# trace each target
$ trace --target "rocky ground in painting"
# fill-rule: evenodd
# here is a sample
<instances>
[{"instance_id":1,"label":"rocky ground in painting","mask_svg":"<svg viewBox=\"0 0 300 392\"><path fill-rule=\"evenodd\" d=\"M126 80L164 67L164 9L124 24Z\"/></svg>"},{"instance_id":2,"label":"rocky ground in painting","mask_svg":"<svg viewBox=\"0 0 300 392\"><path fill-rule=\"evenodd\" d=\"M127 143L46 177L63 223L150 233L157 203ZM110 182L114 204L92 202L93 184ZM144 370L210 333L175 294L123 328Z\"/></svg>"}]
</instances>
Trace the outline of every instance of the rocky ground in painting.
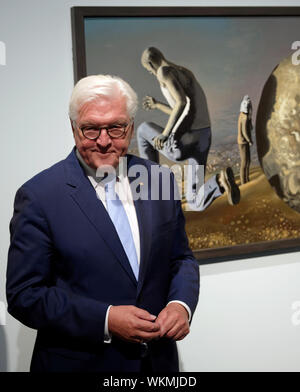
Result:
<instances>
[{"instance_id":1,"label":"rocky ground in painting","mask_svg":"<svg viewBox=\"0 0 300 392\"><path fill-rule=\"evenodd\" d=\"M189 239L191 248L194 250L253 243L283 239L287 239L300 237L300 214L288 207L276 194L269 184L260 167L251 168L250 182L241 186L241 201L239 205L235 206L230 206L225 195L223 195L217 199L204 212L185 211L186 223L186 229Z\"/></svg>"},{"instance_id":2,"label":"rocky ground in painting","mask_svg":"<svg viewBox=\"0 0 300 392\"><path fill-rule=\"evenodd\" d=\"M225 167L230 166L237 175L239 173L240 161L239 149L237 142L232 144L224 144L216 147L212 147L209 152L206 170L208 174L213 174L218 172ZM256 148L251 146L251 161L253 166L259 166L259 163Z\"/></svg>"}]
</instances>

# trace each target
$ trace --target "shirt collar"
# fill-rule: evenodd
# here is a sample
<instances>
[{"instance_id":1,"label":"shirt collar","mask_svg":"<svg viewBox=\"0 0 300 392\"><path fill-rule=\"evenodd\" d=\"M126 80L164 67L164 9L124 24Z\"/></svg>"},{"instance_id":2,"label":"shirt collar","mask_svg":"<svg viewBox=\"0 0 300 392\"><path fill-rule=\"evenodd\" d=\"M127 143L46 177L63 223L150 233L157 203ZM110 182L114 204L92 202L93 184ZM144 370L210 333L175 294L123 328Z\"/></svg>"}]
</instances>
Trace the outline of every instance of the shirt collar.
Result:
<instances>
[{"instance_id":1,"label":"shirt collar","mask_svg":"<svg viewBox=\"0 0 300 392\"><path fill-rule=\"evenodd\" d=\"M96 177L96 170L87 165L87 164L82 157L77 148L76 149L76 155L80 163L83 168L86 175L88 177L92 184L95 189L98 185L104 186L104 185L99 177ZM117 181L123 182L122 181L124 180L125 176L123 172L118 170L119 166L116 170L117 177Z\"/></svg>"}]
</instances>

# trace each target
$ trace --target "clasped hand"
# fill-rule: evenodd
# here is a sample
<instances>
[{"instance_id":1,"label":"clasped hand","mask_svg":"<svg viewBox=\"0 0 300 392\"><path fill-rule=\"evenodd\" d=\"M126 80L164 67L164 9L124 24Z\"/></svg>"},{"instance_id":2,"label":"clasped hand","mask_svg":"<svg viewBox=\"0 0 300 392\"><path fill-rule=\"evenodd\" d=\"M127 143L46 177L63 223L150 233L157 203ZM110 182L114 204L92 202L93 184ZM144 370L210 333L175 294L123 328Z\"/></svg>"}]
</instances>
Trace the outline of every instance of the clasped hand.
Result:
<instances>
[{"instance_id":1,"label":"clasped hand","mask_svg":"<svg viewBox=\"0 0 300 392\"><path fill-rule=\"evenodd\" d=\"M157 102L154 98L150 96L147 96L143 98L142 105L145 110L152 110L156 108L156 104Z\"/></svg>"},{"instance_id":2,"label":"clasped hand","mask_svg":"<svg viewBox=\"0 0 300 392\"><path fill-rule=\"evenodd\" d=\"M161 311L157 317L142 309L131 305L125 306L112 306L109 311L108 322L108 326L110 333L124 340L135 343L145 342L158 339L164 337L176 340L182 340L189 332L188 314L185 308L180 304L175 302L169 304Z\"/></svg>"},{"instance_id":3,"label":"clasped hand","mask_svg":"<svg viewBox=\"0 0 300 392\"><path fill-rule=\"evenodd\" d=\"M163 147L165 142L167 141L168 137L169 136L165 136L163 133L153 138L154 148L158 150L161 150Z\"/></svg>"}]
</instances>

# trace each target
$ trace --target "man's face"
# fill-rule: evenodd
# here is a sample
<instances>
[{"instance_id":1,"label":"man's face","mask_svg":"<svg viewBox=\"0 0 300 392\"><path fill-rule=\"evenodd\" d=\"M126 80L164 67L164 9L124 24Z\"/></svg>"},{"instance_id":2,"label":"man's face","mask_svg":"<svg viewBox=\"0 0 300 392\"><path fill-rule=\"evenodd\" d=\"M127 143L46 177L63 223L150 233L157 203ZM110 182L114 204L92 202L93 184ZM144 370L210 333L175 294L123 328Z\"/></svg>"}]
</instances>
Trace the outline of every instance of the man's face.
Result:
<instances>
[{"instance_id":1,"label":"man's face","mask_svg":"<svg viewBox=\"0 0 300 392\"><path fill-rule=\"evenodd\" d=\"M80 129L82 127L94 125L97 127L110 127L117 124L121 125L128 124L130 121L127 111L125 97L112 98L106 97L100 97L95 100L88 102L81 107L76 122L77 126L72 126L76 146L80 154L86 163L92 168L97 170L98 167L105 165L111 165L115 168L118 166L120 157L126 155L133 132L133 123L128 129L126 134L122 138L114 139L110 138L106 129L101 129L101 134L97 140L90 140L84 137Z\"/></svg>"},{"instance_id":2,"label":"man's face","mask_svg":"<svg viewBox=\"0 0 300 392\"><path fill-rule=\"evenodd\" d=\"M155 75L155 71L151 63L149 62L145 62L147 61L143 62L142 63L142 64L144 67L150 74Z\"/></svg>"},{"instance_id":3,"label":"man's face","mask_svg":"<svg viewBox=\"0 0 300 392\"><path fill-rule=\"evenodd\" d=\"M151 74L156 75L156 71L154 66L150 60L149 55L150 54L146 51L147 52L143 52L141 59L141 62L144 68Z\"/></svg>"}]
</instances>

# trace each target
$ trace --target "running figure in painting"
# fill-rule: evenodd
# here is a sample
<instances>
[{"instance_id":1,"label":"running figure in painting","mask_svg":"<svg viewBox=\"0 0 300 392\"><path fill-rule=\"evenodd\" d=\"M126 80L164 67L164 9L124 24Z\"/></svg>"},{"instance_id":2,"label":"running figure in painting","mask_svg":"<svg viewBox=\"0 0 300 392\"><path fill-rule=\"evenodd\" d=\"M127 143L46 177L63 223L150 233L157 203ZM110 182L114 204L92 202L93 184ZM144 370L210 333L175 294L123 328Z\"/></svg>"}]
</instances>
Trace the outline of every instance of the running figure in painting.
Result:
<instances>
[{"instance_id":1,"label":"running figure in painting","mask_svg":"<svg viewBox=\"0 0 300 392\"><path fill-rule=\"evenodd\" d=\"M227 191L228 202L232 205L238 204L240 200L240 191L235 181L232 169L228 167L201 184L195 174L197 165L204 165L204 173L211 144L211 123L205 94L202 88L191 71L181 66L168 61L157 48L151 47L143 52L141 60L143 66L158 79L162 93L169 104L163 103L150 96L146 96L143 101L143 107L147 110L158 109L169 116L165 129L153 122L144 122L137 128L137 137L140 156L159 163L159 152L172 161L176 162L188 160L188 167L191 174L187 177L193 181L187 185L186 197L190 209L197 211L204 211L218 196Z\"/></svg>"}]
</instances>

